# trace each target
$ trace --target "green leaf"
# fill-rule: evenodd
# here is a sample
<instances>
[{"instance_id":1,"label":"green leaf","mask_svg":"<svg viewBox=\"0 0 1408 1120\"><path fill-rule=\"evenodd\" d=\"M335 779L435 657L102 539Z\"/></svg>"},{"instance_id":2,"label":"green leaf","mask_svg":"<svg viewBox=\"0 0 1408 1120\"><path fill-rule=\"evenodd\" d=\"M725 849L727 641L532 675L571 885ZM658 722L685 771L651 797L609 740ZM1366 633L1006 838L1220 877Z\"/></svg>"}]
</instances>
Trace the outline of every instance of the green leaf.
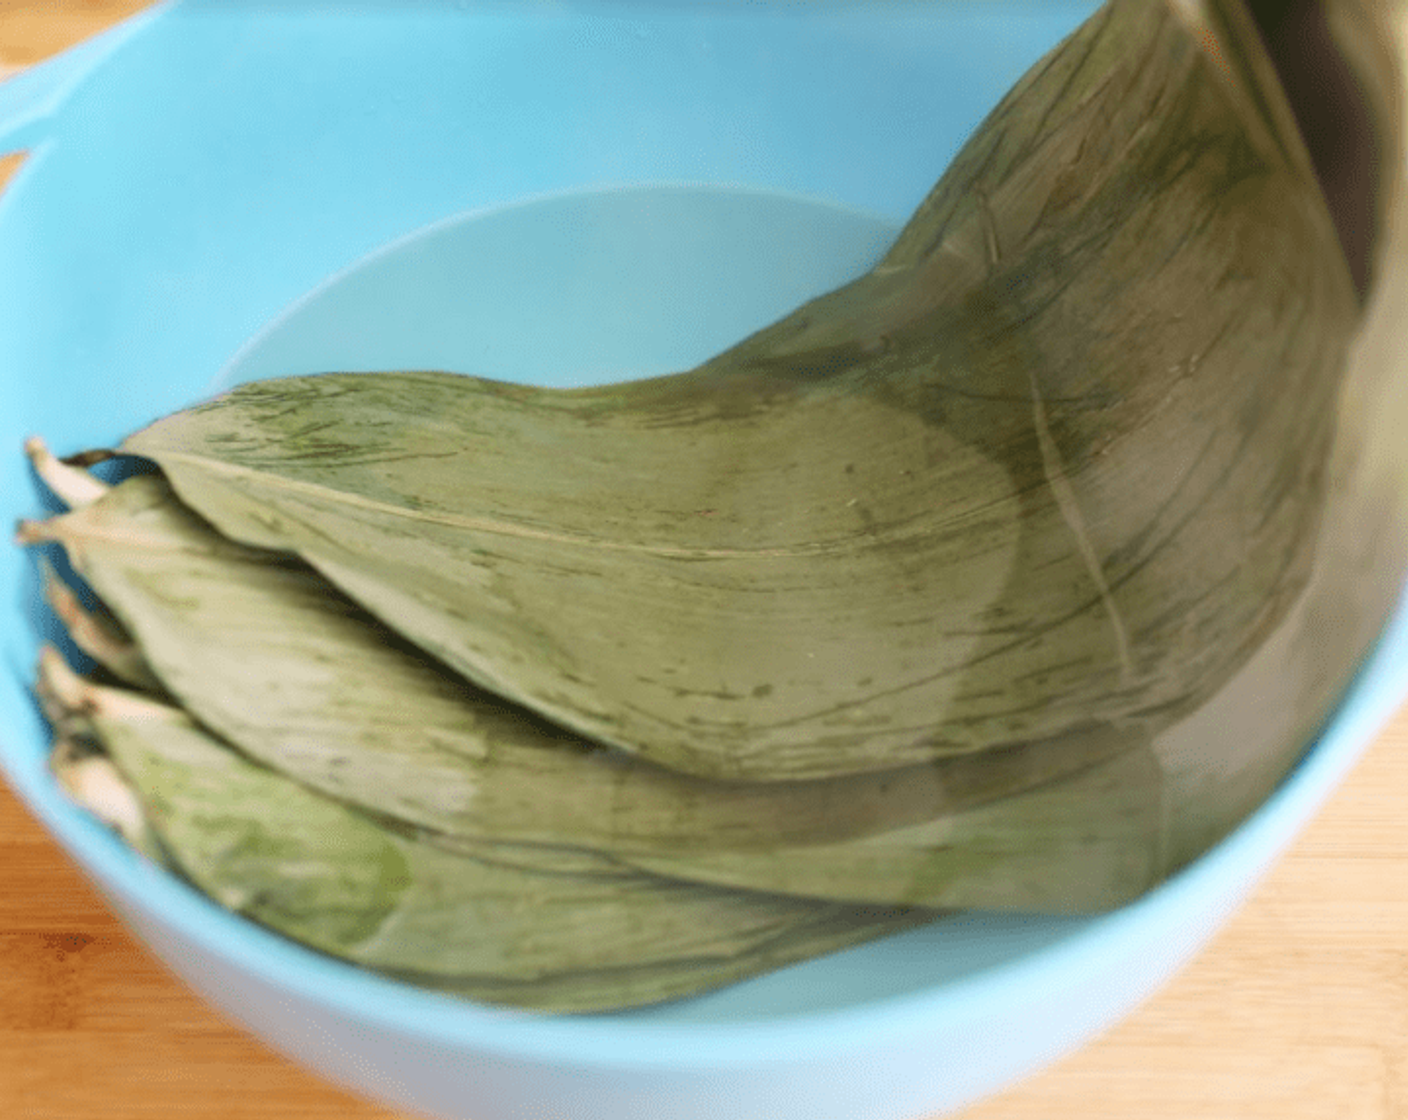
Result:
<instances>
[{"instance_id":1,"label":"green leaf","mask_svg":"<svg viewBox=\"0 0 1408 1120\"><path fill-rule=\"evenodd\" d=\"M622 868L606 858L531 846L486 844L451 852L311 791L236 754L178 710L142 696L77 681L49 654L40 673L51 679L50 689L84 709L88 723L146 811L146 824L173 865L219 904L312 948L357 964L485 999L548 1010L577 1011L606 1009L676 997L867 940L932 919L932 914L874 907L858 908L689 885Z\"/></svg>"},{"instance_id":2,"label":"green leaf","mask_svg":"<svg viewBox=\"0 0 1408 1120\"><path fill-rule=\"evenodd\" d=\"M568 845L616 856L621 862L669 868L679 878L719 880L718 853L748 853L724 879L732 885L858 901L927 904L927 889L946 906L991 904L995 869L1034 858L1049 867L1042 890L1059 889L1064 906L1101 907L1114 895L1130 897L1153 879L1161 784L1147 774L1113 795L1106 784L1091 783L1091 768L1133 753L1136 744L1096 726L1081 728L1063 741L1043 741L891 771L791 783L723 783L667 771L626 755L604 751L466 684L396 639L308 568L283 556L229 542L179 504L159 475L132 478L72 513L25 527L25 540L60 542L72 563L126 626L142 662L189 714L251 758L335 798L443 835L439 842L488 841ZM1027 812L1027 790L1037 790L1039 806L1057 797L1065 816L1032 816L1023 843L1029 854L991 848L988 805L1001 802L1005 820ZM1131 830L1120 806L1135 799L1149 810L1143 834ZM1040 909L1047 895L1009 891L1005 905ZM1117 878L1095 872L1095 848L1116 853ZM1061 871L1070 837L1081 855ZM70 604L68 625L87 628ZM891 866L878 875L874 865L882 853Z\"/></svg>"},{"instance_id":3,"label":"green leaf","mask_svg":"<svg viewBox=\"0 0 1408 1120\"><path fill-rule=\"evenodd\" d=\"M1151 751L1130 749L1053 781L956 814L904 826L847 842L809 845L778 853L712 848L700 852L632 857L634 866L697 881L846 901L867 898L929 907L1064 914L1106 911L1135 900L1174 869L1169 864L1164 774Z\"/></svg>"},{"instance_id":4,"label":"green leaf","mask_svg":"<svg viewBox=\"0 0 1408 1120\"><path fill-rule=\"evenodd\" d=\"M1221 688L1295 603L1309 572L1346 352L1359 318L1355 294L1327 206L1257 33L1239 2L1114 0L1033 71L978 131L878 268L685 375L579 391L540 390L436 373L333 374L252 384L148 427L122 446L159 462L185 502L241 542L297 552L380 619L478 684L587 735L677 769L712 777L791 781L886 769L1068 734L1093 722L1137 739L1159 732Z\"/></svg>"}]
</instances>

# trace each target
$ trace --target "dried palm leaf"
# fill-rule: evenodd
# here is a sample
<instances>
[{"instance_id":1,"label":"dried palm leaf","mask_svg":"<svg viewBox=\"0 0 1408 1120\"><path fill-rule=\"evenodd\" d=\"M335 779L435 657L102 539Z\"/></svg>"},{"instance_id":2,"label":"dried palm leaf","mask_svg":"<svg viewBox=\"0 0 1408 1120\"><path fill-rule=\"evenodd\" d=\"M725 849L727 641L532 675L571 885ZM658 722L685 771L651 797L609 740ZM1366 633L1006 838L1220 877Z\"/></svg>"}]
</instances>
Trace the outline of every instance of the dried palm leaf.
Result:
<instances>
[{"instance_id":1,"label":"dried palm leaf","mask_svg":"<svg viewBox=\"0 0 1408 1120\"><path fill-rule=\"evenodd\" d=\"M239 756L177 709L131 691L101 687L75 675L51 649L40 660L45 693L86 726L112 761L102 780L126 785L101 788L62 759L70 790L109 819L121 819L125 835L148 834L167 861L222 906L315 949L366 967L400 974L485 999L555 1011L586 1011L652 1002L694 992L915 925L933 915L896 909L848 907L684 884L618 867L606 858L548 848L493 844L451 852L320 795Z\"/></svg>"},{"instance_id":2,"label":"dried palm leaf","mask_svg":"<svg viewBox=\"0 0 1408 1120\"><path fill-rule=\"evenodd\" d=\"M1040 742L893 771L793 783L724 783L679 774L597 748L474 688L395 640L305 565L227 540L178 504L159 475L131 478L95 499L37 444L31 451L41 475L85 504L69 514L21 527L23 542L58 542L134 638L86 643L105 664L137 665L192 716L250 757L333 797L444 835L442 843L489 840L573 845L649 866L668 866L677 877L720 880L718 853L751 853L753 858L726 863L730 885L882 904L994 905L1002 864L1013 864L1012 882L1042 885L1039 894L1002 890L1002 905L1040 910L1056 895L1064 908L1099 908L1134 896L1156 879L1160 783L1143 771L1118 794L1142 807L1136 830L1130 809L1111 806L1105 764L1140 752L1098 727L1082 729L1064 743ZM992 812L979 808L1000 801L999 822L1027 813L1028 793L1059 810L1032 814L1019 852L1014 835L995 845ZM100 630L64 586L51 580L49 592L75 636ZM1127 780L1144 763L1135 759L1111 770ZM1091 806L1109 810L1094 824ZM1082 858L1064 855L1073 841ZM852 849L848 840L874 838Z\"/></svg>"},{"instance_id":3,"label":"dried palm leaf","mask_svg":"<svg viewBox=\"0 0 1408 1120\"><path fill-rule=\"evenodd\" d=\"M481 685L579 732L681 770L722 778L797 780L884 769L1064 735L1091 723L1131 736L1153 735L1221 688L1284 616L1307 580L1345 356L1359 316L1354 286L1323 193L1272 65L1241 0L1113 0L1016 87L979 130L877 268L685 375L584 390L550 391L430 372L315 376L251 384L134 434L122 449L158 461L184 500L236 540L298 553L384 622Z\"/></svg>"}]
</instances>

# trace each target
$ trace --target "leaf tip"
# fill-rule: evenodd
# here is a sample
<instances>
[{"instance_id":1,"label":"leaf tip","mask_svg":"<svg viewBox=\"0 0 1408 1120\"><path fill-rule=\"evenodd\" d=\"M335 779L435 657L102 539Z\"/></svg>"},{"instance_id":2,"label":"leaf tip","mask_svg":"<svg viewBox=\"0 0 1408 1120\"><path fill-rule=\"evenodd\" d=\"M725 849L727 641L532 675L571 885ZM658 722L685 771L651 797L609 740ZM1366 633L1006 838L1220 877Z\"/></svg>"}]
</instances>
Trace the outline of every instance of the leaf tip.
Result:
<instances>
[{"instance_id":1,"label":"leaf tip","mask_svg":"<svg viewBox=\"0 0 1408 1120\"><path fill-rule=\"evenodd\" d=\"M140 844L146 833L146 819L140 802L132 788L113 762L104 756L83 751L71 738L61 738L56 745L51 764L56 780L70 799L134 844Z\"/></svg>"},{"instance_id":2,"label":"leaf tip","mask_svg":"<svg viewBox=\"0 0 1408 1120\"><path fill-rule=\"evenodd\" d=\"M89 505L101 498L111 487L93 476L83 469L66 463L56 457L41 437L33 435L24 440L24 451L38 477L57 497L73 508L79 508Z\"/></svg>"},{"instance_id":3,"label":"leaf tip","mask_svg":"<svg viewBox=\"0 0 1408 1120\"><path fill-rule=\"evenodd\" d=\"M74 670L55 646L46 643L39 652L37 676L40 689L65 714L80 714L90 711L93 707L90 684Z\"/></svg>"},{"instance_id":4,"label":"leaf tip","mask_svg":"<svg viewBox=\"0 0 1408 1120\"><path fill-rule=\"evenodd\" d=\"M53 539L51 532L46 521L27 519L22 519L16 523L13 540L15 544L27 547L47 542Z\"/></svg>"}]
</instances>

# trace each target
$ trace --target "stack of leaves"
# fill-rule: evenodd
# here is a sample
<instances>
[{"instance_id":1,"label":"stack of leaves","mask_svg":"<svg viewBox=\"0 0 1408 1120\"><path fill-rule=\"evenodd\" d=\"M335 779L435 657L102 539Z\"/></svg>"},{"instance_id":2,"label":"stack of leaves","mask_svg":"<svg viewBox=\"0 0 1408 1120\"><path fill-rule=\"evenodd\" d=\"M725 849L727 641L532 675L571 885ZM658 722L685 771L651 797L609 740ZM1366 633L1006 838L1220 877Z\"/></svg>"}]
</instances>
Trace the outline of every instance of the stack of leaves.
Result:
<instances>
[{"instance_id":1,"label":"stack of leaves","mask_svg":"<svg viewBox=\"0 0 1408 1120\"><path fill-rule=\"evenodd\" d=\"M1319 519L1337 395L1359 313L1354 285L1310 157L1243 0L1111 0L998 105L875 268L685 374L583 390L545 390L444 373L324 374L249 384L63 464L33 442L35 468L71 511L21 528L25 544L56 543L98 598L92 607L50 574L49 602L97 669L85 678L50 649L41 658L38 689L57 730L56 768L73 794L221 904L317 949L386 973L486 1000L562 1011L622 1007L694 992L971 906L1083 913L1127 902L1167 875L1168 804L1153 737L1210 698L1251 656L1304 590ZM108 455L138 456L156 469L109 487L82 468Z\"/></svg>"}]
</instances>

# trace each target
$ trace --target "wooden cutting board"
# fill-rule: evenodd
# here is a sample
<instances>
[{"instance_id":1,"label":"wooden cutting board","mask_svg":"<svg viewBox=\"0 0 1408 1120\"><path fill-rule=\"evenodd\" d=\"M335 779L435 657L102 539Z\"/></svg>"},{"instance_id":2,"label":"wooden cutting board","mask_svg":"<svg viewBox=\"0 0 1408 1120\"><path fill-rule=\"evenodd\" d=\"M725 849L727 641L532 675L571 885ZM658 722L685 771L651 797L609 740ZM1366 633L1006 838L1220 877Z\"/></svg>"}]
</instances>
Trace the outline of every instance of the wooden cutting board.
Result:
<instances>
[{"instance_id":1,"label":"wooden cutting board","mask_svg":"<svg viewBox=\"0 0 1408 1120\"><path fill-rule=\"evenodd\" d=\"M1193 965L1138 1012L1072 1058L966 1113L962 1120L1147 1120L1408 1120L1408 713L1405 709L1255 896ZM135 943L60 851L0 785L0 1118L27 1120L392 1120L402 1115L348 1096L270 1052L209 1010ZM146 0L0 0L0 76L46 57L148 5ZM0 185L17 161L0 160Z\"/></svg>"}]
</instances>

